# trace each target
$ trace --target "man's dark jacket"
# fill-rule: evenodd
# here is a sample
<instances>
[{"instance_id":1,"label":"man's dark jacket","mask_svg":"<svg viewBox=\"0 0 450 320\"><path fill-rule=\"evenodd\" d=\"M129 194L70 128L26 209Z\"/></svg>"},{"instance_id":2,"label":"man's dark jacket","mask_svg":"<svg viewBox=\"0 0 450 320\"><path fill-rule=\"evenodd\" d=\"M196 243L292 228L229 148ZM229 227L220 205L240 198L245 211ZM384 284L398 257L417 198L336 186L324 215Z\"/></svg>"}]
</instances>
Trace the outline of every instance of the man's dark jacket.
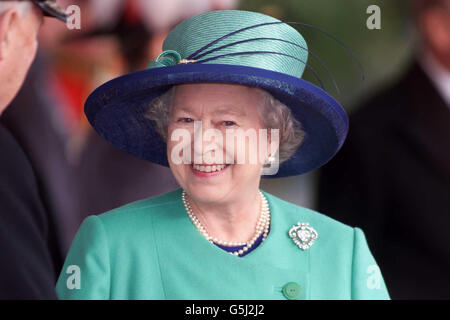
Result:
<instances>
[{"instance_id":1,"label":"man's dark jacket","mask_svg":"<svg viewBox=\"0 0 450 320\"><path fill-rule=\"evenodd\" d=\"M34 172L23 150L7 129L0 122L0 262L0 299L57 299L54 288L56 275L49 250L48 237L50 227L42 202Z\"/></svg>"}]
</instances>

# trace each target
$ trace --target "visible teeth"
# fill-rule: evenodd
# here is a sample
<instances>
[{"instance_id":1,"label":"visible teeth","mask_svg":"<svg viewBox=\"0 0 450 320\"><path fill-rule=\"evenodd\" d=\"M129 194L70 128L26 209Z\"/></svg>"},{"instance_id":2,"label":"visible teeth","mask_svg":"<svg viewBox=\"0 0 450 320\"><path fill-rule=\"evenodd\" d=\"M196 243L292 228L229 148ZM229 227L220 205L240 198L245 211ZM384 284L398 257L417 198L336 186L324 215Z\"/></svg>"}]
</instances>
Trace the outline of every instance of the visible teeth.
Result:
<instances>
[{"instance_id":1,"label":"visible teeth","mask_svg":"<svg viewBox=\"0 0 450 320\"><path fill-rule=\"evenodd\" d=\"M212 172L219 171L225 168L227 166L225 165L220 165L206 166L202 166L194 164L193 166L196 170L204 172Z\"/></svg>"}]
</instances>

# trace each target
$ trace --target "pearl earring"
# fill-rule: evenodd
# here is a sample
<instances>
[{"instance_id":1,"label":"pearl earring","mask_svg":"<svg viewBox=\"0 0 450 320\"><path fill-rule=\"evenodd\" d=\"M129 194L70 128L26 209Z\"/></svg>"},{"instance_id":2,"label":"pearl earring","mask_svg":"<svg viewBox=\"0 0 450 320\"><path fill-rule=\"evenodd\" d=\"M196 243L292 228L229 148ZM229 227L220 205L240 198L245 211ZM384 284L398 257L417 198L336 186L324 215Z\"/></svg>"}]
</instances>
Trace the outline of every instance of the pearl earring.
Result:
<instances>
[{"instance_id":1,"label":"pearl earring","mask_svg":"<svg viewBox=\"0 0 450 320\"><path fill-rule=\"evenodd\" d=\"M264 165L266 166L270 166L272 162L276 161L275 160L275 157L274 156L270 156L269 154L269 156L265 161Z\"/></svg>"}]
</instances>

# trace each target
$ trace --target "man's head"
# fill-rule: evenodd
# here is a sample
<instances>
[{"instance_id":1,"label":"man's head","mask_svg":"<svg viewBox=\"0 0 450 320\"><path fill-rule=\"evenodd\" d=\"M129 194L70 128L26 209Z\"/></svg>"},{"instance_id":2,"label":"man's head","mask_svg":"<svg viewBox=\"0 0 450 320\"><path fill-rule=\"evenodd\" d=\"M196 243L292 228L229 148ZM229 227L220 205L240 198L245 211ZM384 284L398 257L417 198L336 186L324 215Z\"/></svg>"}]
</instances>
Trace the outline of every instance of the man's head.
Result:
<instances>
[{"instance_id":1,"label":"man's head","mask_svg":"<svg viewBox=\"0 0 450 320\"><path fill-rule=\"evenodd\" d=\"M43 19L43 14L41 10L31 2L25 1L0 1L0 81L2 85L0 88L0 113L4 110L17 93L23 82L29 68L35 56L37 48L37 35Z\"/></svg>"},{"instance_id":2,"label":"man's head","mask_svg":"<svg viewBox=\"0 0 450 320\"><path fill-rule=\"evenodd\" d=\"M416 0L416 12L417 20L423 40L423 44L427 49L431 51L440 64L450 70L450 0Z\"/></svg>"},{"instance_id":3,"label":"man's head","mask_svg":"<svg viewBox=\"0 0 450 320\"><path fill-rule=\"evenodd\" d=\"M44 1L40 0L22 1L0 0L0 107L0 115L18 92L24 80L28 70L35 56L38 47L37 38L38 32L43 20L43 15L51 15L62 20L66 15L57 7L55 1Z\"/></svg>"}]
</instances>

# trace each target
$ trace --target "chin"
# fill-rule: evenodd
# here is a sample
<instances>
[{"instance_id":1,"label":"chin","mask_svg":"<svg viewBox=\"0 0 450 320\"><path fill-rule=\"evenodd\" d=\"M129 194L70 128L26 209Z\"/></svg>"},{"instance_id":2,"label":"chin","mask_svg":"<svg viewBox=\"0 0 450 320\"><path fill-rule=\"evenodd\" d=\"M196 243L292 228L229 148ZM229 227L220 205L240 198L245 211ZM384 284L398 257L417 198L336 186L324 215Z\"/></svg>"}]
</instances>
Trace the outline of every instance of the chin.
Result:
<instances>
[{"instance_id":1,"label":"chin","mask_svg":"<svg viewBox=\"0 0 450 320\"><path fill-rule=\"evenodd\" d=\"M223 185L212 185L197 183L187 183L187 191L190 196L195 200L200 201L206 203L211 203L218 202L226 196L228 192L228 188Z\"/></svg>"}]
</instances>

